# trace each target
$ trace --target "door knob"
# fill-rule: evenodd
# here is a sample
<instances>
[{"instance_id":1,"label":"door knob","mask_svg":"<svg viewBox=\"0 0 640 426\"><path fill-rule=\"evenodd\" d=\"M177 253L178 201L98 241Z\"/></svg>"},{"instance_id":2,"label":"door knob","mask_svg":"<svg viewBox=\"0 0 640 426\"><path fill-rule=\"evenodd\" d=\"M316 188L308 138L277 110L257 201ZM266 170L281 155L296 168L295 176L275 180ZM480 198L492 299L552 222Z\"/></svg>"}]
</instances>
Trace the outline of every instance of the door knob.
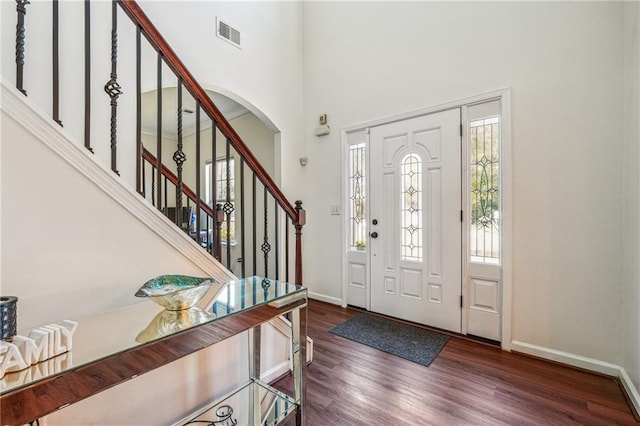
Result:
<instances>
[{"instance_id":1,"label":"door knob","mask_svg":"<svg viewBox=\"0 0 640 426\"><path fill-rule=\"evenodd\" d=\"M375 232L373 232L370 234L371 238L375 238L374 239L378 237L378 233L374 231Z\"/></svg>"}]
</instances>

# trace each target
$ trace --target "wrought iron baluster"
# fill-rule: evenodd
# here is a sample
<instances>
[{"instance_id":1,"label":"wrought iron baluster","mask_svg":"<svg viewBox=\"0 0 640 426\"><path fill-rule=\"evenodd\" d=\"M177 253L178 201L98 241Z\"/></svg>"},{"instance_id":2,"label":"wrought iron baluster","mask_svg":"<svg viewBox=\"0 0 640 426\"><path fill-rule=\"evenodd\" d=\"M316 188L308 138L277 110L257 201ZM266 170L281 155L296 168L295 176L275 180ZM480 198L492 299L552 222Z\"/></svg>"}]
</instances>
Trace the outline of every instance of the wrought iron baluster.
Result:
<instances>
[{"instance_id":1,"label":"wrought iron baluster","mask_svg":"<svg viewBox=\"0 0 640 426\"><path fill-rule=\"evenodd\" d=\"M226 201L224 205L224 211L226 215L226 253L227 257L226 261L227 269L231 270L231 216L235 209L233 204L231 201L231 168L232 166L230 158L230 141L227 137L226 142L225 165L226 163Z\"/></svg>"},{"instance_id":2,"label":"wrought iron baluster","mask_svg":"<svg viewBox=\"0 0 640 426\"><path fill-rule=\"evenodd\" d=\"M196 101L196 134L195 147L196 165L195 169L196 185L196 222L195 226L196 242L201 246L201 237L200 233L201 227L201 211L200 207L201 199L201 163L200 140L200 102Z\"/></svg>"},{"instance_id":3,"label":"wrought iron baluster","mask_svg":"<svg viewBox=\"0 0 640 426\"><path fill-rule=\"evenodd\" d=\"M240 161L240 216L241 252L241 278L245 278L246 274L245 259L245 214L244 173L244 160L241 156Z\"/></svg>"},{"instance_id":4,"label":"wrought iron baluster","mask_svg":"<svg viewBox=\"0 0 640 426\"><path fill-rule=\"evenodd\" d=\"M152 205L156 207L156 175L155 168L152 164L151 176L152 180L151 185Z\"/></svg>"},{"instance_id":5,"label":"wrought iron baluster","mask_svg":"<svg viewBox=\"0 0 640 426\"><path fill-rule=\"evenodd\" d=\"M84 0L84 35L85 39L84 44L84 124L84 147L93 153L94 151L91 145L91 52L91 28L90 19L91 15L90 10L90 0Z\"/></svg>"},{"instance_id":6,"label":"wrought iron baluster","mask_svg":"<svg viewBox=\"0 0 640 426\"><path fill-rule=\"evenodd\" d=\"M278 201L274 198L274 240L275 246L274 244L275 251L274 264L275 262L274 271L274 276L275 280L279 280L279 246L278 242L279 236L278 237L279 230L278 225L279 221L278 214Z\"/></svg>"},{"instance_id":7,"label":"wrought iron baluster","mask_svg":"<svg viewBox=\"0 0 640 426\"><path fill-rule=\"evenodd\" d=\"M254 171L252 178L252 229L253 233L252 237L253 257L253 276L257 276L257 223L256 200L256 175Z\"/></svg>"},{"instance_id":8,"label":"wrought iron baluster","mask_svg":"<svg viewBox=\"0 0 640 426\"><path fill-rule=\"evenodd\" d=\"M177 116L177 149L173 155L173 159L176 164L177 170L176 199L176 207L175 222L177 226L181 227L184 222L182 208L182 200L183 182L182 178L183 170L183 165L186 160L186 156L183 150L182 125L182 78L178 77L177 98L178 107Z\"/></svg>"},{"instance_id":9,"label":"wrought iron baluster","mask_svg":"<svg viewBox=\"0 0 640 426\"><path fill-rule=\"evenodd\" d=\"M16 0L17 8L16 42L16 88L26 96L27 93L23 86L25 57L25 24L26 6L31 3L27 0Z\"/></svg>"},{"instance_id":10,"label":"wrought iron baluster","mask_svg":"<svg viewBox=\"0 0 640 426\"><path fill-rule=\"evenodd\" d=\"M268 237L268 201L267 197L268 193L265 185L263 188L263 195L264 217L264 229L263 242L261 246L261 250L264 256L264 277L265 279L269 277L268 272L268 259L271 248Z\"/></svg>"},{"instance_id":11,"label":"wrought iron baluster","mask_svg":"<svg viewBox=\"0 0 640 426\"><path fill-rule=\"evenodd\" d=\"M286 220L285 221L285 282L289 283L289 226Z\"/></svg>"},{"instance_id":12,"label":"wrought iron baluster","mask_svg":"<svg viewBox=\"0 0 640 426\"><path fill-rule=\"evenodd\" d=\"M222 252L220 234L221 232L222 224L224 221L224 216L223 205L220 203L216 203L216 233L217 237L215 241L216 246L215 251L216 255L215 256L218 261L221 262L221 250Z\"/></svg>"},{"instance_id":13,"label":"wrought iron baluster","mask_svg":"<svg viewBox=\"0 0 640 426\"><path fill-rule=\"evenodd\" d=\"M212 147L212 157L210 170L211 200L210 200L212 209L216 212L217 202L217 183L216 179L217 173L217 156L216 152L217 144L217 129L216 122L212 119L212 141L211 139ZM211 254L217 259L220 260L220 254L218 250L220 237L220 230L217 224L217 216L212 219L212 241L210 249Z\"/></svg>"},{"instance_id":14,"label":"wrought iron baluster","mask_svg":"<svg viewBox=\"0 0 640 426\"><path fill-rule=\"evenodd\" d=\"M136 187L138 192L143 195L145 191L144 186L140 181L145 178L141 176L143 159L142 154L143 145L142 138L142 96L141 73L141 30L140 26L136 26Z\"/></svg>"},{"instance_id":15,"label":"wrought iron baluster","mask_svg":"<svg viewBox=\"0 0 640 426\"><path fill-rule=\"evenodd\" d=\"M146 197L146 163L142 158L141 161L141 178L142 182L141 187L142 191L141 194L145 199Z\"/></svg>"},{"instance_id":16,"label":"wrought iron baluster","mask_svg":"<svg viewBox=\"0 0 640 426\"><path fill-rule=\"evenodd\" d=\"M110 104L111 108L110 144L111 152L111 168L115 173L119 175L117 168L117 99L122 93L121 87L117 80L117 51L118 47L117 20L117 0L112 0L112 19L111 42L111 69L110 78L104 87L105 92L108 94L111 100Z\"/></svg>"},{"instance_id":17,"label":"wrought iron baluster","mask_svg":"<svg viewBox=\"0 0 640 426\"><path fill-rule=\"evenodd\" d=\"M157 59L157 89L156 93L157 99L156 146L157 167L156 171L158 184L157 191L157 208L162 211L162 187L161 182L162 176L161 172L162 162L162 101L162 56L160 52L158 52Z\"/></svg>"},{"instance_id":18,"label":"wrought iron baluster","mask_svg":"<svg viewBox=\"0 0 640 426\"><path fill-rule=\"evenodd\" d=\"M59 108L59 0L53 0L52 3L52 76L52 86L53 90L52 99L52 112L53 118L58 124L62 126L62 123L60 119Z\"/></svg>"},{"instance_id":19,"label":"wrought iron baluster","mask_svg":"<svg viewBox=\"0 0 640 426\"><path fill-rule=\"evenodd\" d=\"M163 175L164 183L164 201L163 199L164 205L164 209L165 215L169 216L168 215L168 188L167 177ZM159 171L162 167L159 163Z\"/></svg>"}]
</instances>

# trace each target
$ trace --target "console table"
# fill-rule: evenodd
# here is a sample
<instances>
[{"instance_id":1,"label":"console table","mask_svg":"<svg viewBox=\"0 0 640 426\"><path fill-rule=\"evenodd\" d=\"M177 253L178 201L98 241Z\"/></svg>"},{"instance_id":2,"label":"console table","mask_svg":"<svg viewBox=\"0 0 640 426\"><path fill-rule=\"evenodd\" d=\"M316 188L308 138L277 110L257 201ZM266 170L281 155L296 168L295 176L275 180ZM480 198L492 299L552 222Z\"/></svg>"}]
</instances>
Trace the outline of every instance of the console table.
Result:
<instances>
[{"instance_id":1,"label":"console table","mask_svg":"<svg viewBox=\"0 0 640 426\"><path fill-rule=\"evenodd\" d=\"M46 369L37 364L19 372L7 373L0 381L0 418L3 425L21 425L39 418L190 354L248 330L249 350L249 381L227 395L187 415L177 424L186 424L195 420L221 421L231 411L230 418L241 424L261 424L274 425L295 416L297 425L304 424L304 376L306 368L306 344L307 290L301 286L258 277L252 277L214 286L195 308L182 311L167 311L149 300L108 312L79 319L72 350L49 361ZM294 389L289 396L260 381L260 325L283 314L288 314L292 324L291 347Z\"/></svg>"}]
</instances>

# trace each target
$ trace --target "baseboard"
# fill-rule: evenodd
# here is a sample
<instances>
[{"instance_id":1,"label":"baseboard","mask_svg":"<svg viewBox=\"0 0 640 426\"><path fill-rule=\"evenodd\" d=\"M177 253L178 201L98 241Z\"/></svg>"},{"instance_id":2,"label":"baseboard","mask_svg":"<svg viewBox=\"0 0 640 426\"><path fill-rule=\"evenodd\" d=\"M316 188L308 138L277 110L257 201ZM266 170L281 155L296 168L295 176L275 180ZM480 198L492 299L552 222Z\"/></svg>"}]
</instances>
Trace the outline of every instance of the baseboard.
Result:
<instances>
[{"instance_id":1,"label":"baseboard","mask_svg":"<svg viewBox=\"0 0 640 426\"><path fill-rule=\"evenodd\" d=\"M619 379L624 389L629 400L635 409L635 413L636 419L640 420L640 394L638 390L634 385L631 379L623 368L620 368L620 372Z\"/></svg>"},{"instance_id":2,"label":"baseboard","mask_svg":"<svg viewBox=\"0 0 640 426\"><path fill-rule=\"evenodd\" d=\"M274 383L278 379L288 374L290 370L290 364L288 360L279 363L273 367L261 374L260 380L265 383Z\"/></svg>"},{"instance_id":3,"label":"baseboard","mask_svg":"<svg viewBox=\"0 0 640 426\"><path fill-rule=\"evenodd\" d=\"M564 364L611 376L618 377L621 366L586 357L535 345L518 341L511 341L511 351L534 356L558 362Z\"/></svg>"},{"instance_id":4,"label":"baseboard","mask_svg":"<svg viewBox=\"0 0 640 426\"><path fill-rule=\"evenodd\" d=\"M50 149L138 219L193 263L219 282L225 282L236 278L232 274L153 206L106 166L98 161L93 154L75 141L73 137L3 78L0 81L0 107L13 119Z\"/></svg>"},{"instance_id":5,"label":"baseboard","mask_svg":"<svg viewBox=\"0 0 640 426\"><path fill-rule=\"evenodd\" d=\"M618 365L578 355L518 341L511 341L511 351L533 356L549 360L579 368L618 378L625 392L628 399L636 412L636 418L640 413L640 394L623 367Z\"/></svg>"},{"instance_id":6,"label":"baseboard","mask_svg":"<svg viewBox=\"0 0 640 426\"><path fill-rule=\"evenodd\" d=\"M327 296L322 294L316 293L309 291L308 294L309 298L312 299L332 304L341 306L342 304L342 299L329 296Z\"/></svg>"}]
</instances>

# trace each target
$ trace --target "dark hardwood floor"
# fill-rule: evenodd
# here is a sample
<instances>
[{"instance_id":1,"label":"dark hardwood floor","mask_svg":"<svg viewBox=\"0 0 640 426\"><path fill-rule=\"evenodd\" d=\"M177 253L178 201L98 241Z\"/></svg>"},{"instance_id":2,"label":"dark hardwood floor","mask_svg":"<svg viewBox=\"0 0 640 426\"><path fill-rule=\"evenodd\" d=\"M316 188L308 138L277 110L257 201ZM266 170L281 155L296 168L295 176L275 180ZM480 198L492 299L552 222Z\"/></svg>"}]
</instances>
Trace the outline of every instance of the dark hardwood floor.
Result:
<instances>
[{"instance_id":1,"label":"dark hardwood floor","mask_svg":"<svg viewBox=\"0 0 640 426\"><path fill-rule=\"evenodd\" d=\"M306 380L307 390L306 419L308 425L499 425L600 425L621 424L638 426L616 380L529 357L502 351L498 348L453 336L429 368L328 333L332 327L354 315L359 311L314 301L309 304L308 334L314 339L314 360L308 367ZM286 390L291 386L291 378L284 378L275 386Z\"/></svg>"}]
</instances>

